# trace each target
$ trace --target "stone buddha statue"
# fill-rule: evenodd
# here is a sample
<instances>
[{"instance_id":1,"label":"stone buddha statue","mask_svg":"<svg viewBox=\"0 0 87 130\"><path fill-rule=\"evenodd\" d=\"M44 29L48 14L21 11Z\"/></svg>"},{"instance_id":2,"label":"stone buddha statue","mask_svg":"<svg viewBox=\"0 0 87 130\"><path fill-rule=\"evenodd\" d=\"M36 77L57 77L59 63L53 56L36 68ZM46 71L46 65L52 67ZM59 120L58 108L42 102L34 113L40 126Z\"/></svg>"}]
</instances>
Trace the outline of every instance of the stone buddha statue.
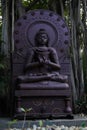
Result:
<instances>
[{"instance_id":1,"label":"stone buddha statue","mask_svg":"<svg viewBox=\"0 0 87 130\"><path fill-rule=\"evenodd\" d=\"M35 38L35 47L33 47L31 51L29 56L27 58L27 62L24 69L25 73L24 75L18 76L17 80L18 80L19 83L28 83L32 82L47 81L54 81L62 83L66 83L68 81L68 77L65 75L63 75L59 74L60 66L56 50L52 47L49 47L49 40L50 40L47 33L45 29L41 29L36 33ZM37 68L37 72L36 70Z\"/></svg>"}]
</instances>

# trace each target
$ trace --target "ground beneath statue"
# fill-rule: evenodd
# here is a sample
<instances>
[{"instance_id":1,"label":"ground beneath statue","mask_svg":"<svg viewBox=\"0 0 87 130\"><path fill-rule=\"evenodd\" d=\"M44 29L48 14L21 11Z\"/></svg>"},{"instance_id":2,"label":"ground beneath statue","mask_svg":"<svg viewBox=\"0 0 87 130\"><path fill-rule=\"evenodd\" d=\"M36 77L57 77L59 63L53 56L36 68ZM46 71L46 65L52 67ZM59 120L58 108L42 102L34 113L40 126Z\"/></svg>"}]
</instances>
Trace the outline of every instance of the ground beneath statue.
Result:
<instances>
[{"instance_id":1,"label":"ground beneath statue","mask_svg":"<svg viewBox=\"0 0 87 130\"><path fill-rule=\"evenodd\" d=\"M66 130L70 129L74 130L77 129L75 130L79 129L77 130L81 129L80 130L82 129L87 130L87 115L81 114L77 115L74 115L74 119L63 119L49 120L45 119L47 120L26 120L25 123L24 127L27 128L31 128L29 127L33 128L34 124L37 128L38 127L40 126L40 121L44 122L43 123L42 126L44 127L43 129L45 130L46 125L47 126L51 126L48 128L54 128L55 126L55 129L60 130L64 130L68 129ZM23 120L19 120L15 123L11 123L11 119L9 118L0 118L0 130L6 130L9 126L9 124L11 128L16 128L21 130L23 124ZM31 130L29 129L24 129L27 130ZM35 130L34 128L33 130Z\"/></svg>"}]
</instances>

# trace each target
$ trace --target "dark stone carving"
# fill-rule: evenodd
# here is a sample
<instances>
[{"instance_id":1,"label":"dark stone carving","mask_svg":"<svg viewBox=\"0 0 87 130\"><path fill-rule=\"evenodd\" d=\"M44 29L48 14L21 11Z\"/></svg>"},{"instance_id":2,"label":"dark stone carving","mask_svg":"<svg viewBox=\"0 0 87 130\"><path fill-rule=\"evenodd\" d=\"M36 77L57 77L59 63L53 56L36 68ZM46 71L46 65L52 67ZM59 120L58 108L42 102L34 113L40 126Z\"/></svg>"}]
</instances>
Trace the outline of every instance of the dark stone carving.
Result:
<instances>
[{"instance_id":1,"label":"dark stone carving","mask_svg":"<svg viewBox=\"0 0 87 130\"><path fill-rule=\"evenodd\" d=\"M35 40L35 44L36 46L32 48L30 55L32 55L27 58L27 64L25 66L25 75L21 76L18 76L18 83L23 83L34 82L47 80L60 82L66 82L68 81L68 77L63 75L60 75L58 71L60 70L60 66L57 54L54 48L52 47L48 47L49 43L49 39L50 40L47 33L46 34L46 30L42 29L41 29L36 33ZM29 69L30 71L32 68L33 72L34 73L29 73ZM35 69L39 69L38 70L36 73Z\"/></svg>"},{"instance_id":2,"label":"dark stone carving","mask_svg":"<svg viewBox=\"0 0 87 130\"><path fill-rule=\"evenodd\" d=\"M16 22L15 27L14 34L15 48L12 61L13 61L13 87L14 85L13 91L14 95L13 100L15 96L15 103L13 107L15 108L13 115L19 118L23 116L23 114L20 110L20 107L28 108L31 107L32 111L28 113L27 112L27 117L30 118L51 118L49 117L57 118L61 116L64 117L68 115L71 115L72 111L71 106L72 106L71 99L71 90L70 69L70 60L68 55L68 51L70 42L69 33L68 29L63 19L58 15L51 11L43 10L33 10L23 16Z\"/></svg>"}]
</instances>

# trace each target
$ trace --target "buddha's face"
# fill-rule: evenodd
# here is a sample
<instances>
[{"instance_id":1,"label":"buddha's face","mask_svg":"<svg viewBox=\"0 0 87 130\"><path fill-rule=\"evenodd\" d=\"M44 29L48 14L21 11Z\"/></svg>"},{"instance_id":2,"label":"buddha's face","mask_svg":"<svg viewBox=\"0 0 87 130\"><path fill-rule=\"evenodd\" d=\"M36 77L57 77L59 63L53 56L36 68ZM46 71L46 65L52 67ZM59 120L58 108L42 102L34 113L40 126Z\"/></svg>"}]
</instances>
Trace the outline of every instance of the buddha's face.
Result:
<instances>
[{"instance_id":1,"label":"buddha's face","mask_svg":"<svg viewBox=\"0 0 87 130\"><path fill-rule=\"evenodd\" d=\"M40 34L38 38L38 43L41 45L43 45L47 43L48 39L46 34Z\"/></svg>"},{"instance_id":2,"label":"buddha's face","mask_svg":"<svg viewBox=\"0 0 87 130\"><path fill-rule=\"evenodd\" d=\"M48 38L47 34L43 32L39 32L36 36L36 41L38 46L47 46L48 42Z\"/></svg>"}]
</instances>

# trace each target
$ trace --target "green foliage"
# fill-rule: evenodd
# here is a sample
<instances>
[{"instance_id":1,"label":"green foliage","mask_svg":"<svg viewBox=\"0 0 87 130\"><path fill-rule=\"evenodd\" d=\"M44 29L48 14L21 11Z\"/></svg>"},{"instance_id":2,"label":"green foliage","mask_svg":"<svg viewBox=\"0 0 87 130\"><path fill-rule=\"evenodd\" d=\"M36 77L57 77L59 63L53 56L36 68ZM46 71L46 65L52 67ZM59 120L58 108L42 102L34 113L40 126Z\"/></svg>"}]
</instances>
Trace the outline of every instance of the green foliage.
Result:
<instances>
[{"instance_id":1,"label":"green foliage","mask_svg":"<svg viewBox=\"0 0 87 130\"><path fill-rule=\"evenodd\" d=\"M9 80L9 76L7 75L9 75L8 70L8 65L6 56L4 54L0 54L0 95L4 95L7 94L8 89L8 85L7 85Z\"/></svg>"},{"instance_id":2,"label":"green foliage","mask_svg":"<svg viewBox=\"0 0 87 130\"><path fill-rule=\"evenodd\" d=\"M2 39L1 41L2 33L2 21L0 19L0 49L1 51L1 47Z\"/></svg>"},{"instance_id":3,"label":"green foliage","mask_svg":"<svg viewBox=\"0 0 87 130\"><path fill-rule=\"evenodd\" d=\"M23 112L24 112L24 118L23 122L22 129L24 129L25 122L26 120L27 112L29 112L33 109L32 108L26 109L22 107L21 109L20 107L20 111Z\"/></svg>"},{"instance_id":4,"label":"green foliage","mask_svg":"<svg viewBox=\"0 0 87 130\"><path fill-rule=\"evenodd\" d=\"M76 109L76 113L82 113L87 114L87 96L85 94L85 97L84 95L82 99L81 97L81 99L76 101L76 107L75 105Z\"/></svg>"},{"instance_id":5,"label":"green foliage","mask_svg":"<svg viewBox=\"0 0 87 130\"><path fill-rule=\"evenodd\" d=\"M43 121L41 119L39 122L39 126L42 127L43 127Z\"/></svg>"},{"instance_id":6,"label":"green foliage","mask_svg":"<svg viewBox=\"0 0 87 130\"><path fill-rule=\"evenodd\" d=\"M1 4L1 0L0 3L0 17L2 13L2 11L1 8L2 10Z\"/></svg>"},{"instance_id":7,"label":"green foliage","mask_svg":"<svg viewBox=\"0 0 87 130\"><path fill-rule=\"evenodd\" d=\"M30 0L22 0L22 4L26 7L30 4Z\"/></svg>"},{"instance_id":8,"label":"green foliage","mask_svg":"<svg viewBox=\"0 0 87 130\"><path fill-rule=\"evenodd\" d=\"M8 122L8 128L10 129L11 128L13 124L17 123L17 119L15 119L13 120Z\"/></svg>"},{"instance_id":9,"label":"green foliage","mask_svg":"<svg viewBox=\"0 0 87 130\"><path fill-rule=\"evenodd\" d=\"M0 20L0 96L6 96L9 90L9 68L8 70L9 66L8 63L9 65L9 61L6 55L1 52L1 48L2 44L6 44L4 43L6 42L2 41L2 20Z\"/></svg>"},{"instance_id":10,"label":"green foliage","mask_svg":"<svg viewBox=\"0 0 87 130\"><path fill-rule=\"evenodd\" d=\"M21 111L25 113L29 112L33 109L31 108L27 109L21 108L20 109Z\"/></svg>"},{"instance_id":11,"label":"green foliage","mask_svg":"<svg viewBox=\"0 0 87 130\"><path fill-rule=\"evenodd\" d=\"M86 61L87 58L84 52L82 57L83 61L83 70L84 82L85 89L85 93L87 93L87 59Z\"/></svg>"},{"instance_id":12,"label":"green foliage","mask_svg":"<svg viewBox=\"0 0 87 130\"><path fill-rule=\"evenodd\" d=\"M35 0L22 0L22 3L24 7L30 7L32 9L47 9L48 7L48 0L38 0L36 3ZM34 5L34 3L35 3L35 4ZM32 5L34 6L31 6Z\"/></svg>"},{"instance_id":13,"label":"green foliage","mask_svg":"<svg viewBox=\"0 0 87 130\"><path fill-rule=\"evenodd\" d=\"M82 122L81 127L84 127L82 128L86 127L86 123L84 122Z\"/></svg>"}]
</instances>

